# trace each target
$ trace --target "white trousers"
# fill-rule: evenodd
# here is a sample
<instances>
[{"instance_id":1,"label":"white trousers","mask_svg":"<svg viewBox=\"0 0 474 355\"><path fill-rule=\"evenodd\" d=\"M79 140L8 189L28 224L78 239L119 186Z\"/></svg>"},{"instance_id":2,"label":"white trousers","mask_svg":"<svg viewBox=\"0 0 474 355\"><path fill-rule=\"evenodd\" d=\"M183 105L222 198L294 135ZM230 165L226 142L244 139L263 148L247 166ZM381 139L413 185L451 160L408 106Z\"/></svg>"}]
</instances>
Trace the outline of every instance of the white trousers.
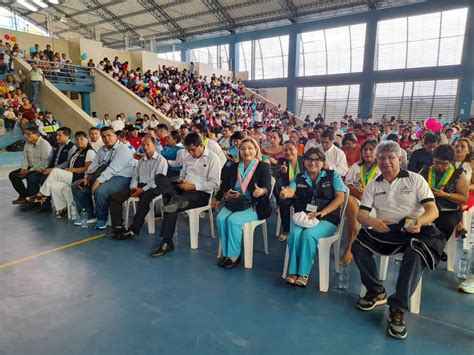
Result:
<instances>
[{"instance_id":1,"label":"white trousers","mask_svg":"<svg viewBox=\"0 0 474 355\"><path fill-rule=\"evenodd\" d=\"M67 201L73 198L67 198L66 194L70 194L72 195L70 187L71 187L73 177L73 173L65 170L54 168L50 173L44 183L40 189L40 193L46 196L51 196L53 204L56 210L61 210L67 207Z\"/></svg>"}]
</instances>

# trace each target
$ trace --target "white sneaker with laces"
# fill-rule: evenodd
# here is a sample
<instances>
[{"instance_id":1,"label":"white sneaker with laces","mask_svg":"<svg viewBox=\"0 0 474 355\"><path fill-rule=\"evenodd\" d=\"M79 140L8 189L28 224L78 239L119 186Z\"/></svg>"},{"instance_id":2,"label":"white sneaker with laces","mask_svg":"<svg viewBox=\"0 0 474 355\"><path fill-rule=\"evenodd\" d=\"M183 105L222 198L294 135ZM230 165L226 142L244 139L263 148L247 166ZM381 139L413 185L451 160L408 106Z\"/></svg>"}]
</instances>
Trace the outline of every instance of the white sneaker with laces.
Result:
<instances>
[{"instance_id":1,"label":"white sneaker with laces","mask_svg":"<svg viewBox=\"0 0 474 355\"><path fill-rule=\"evenodd\" d=\"M465 293L474 294L474 274L467 278L467 279L460 283L458 287L458 291L465 292Z\"/></svg>"}]
</instances>

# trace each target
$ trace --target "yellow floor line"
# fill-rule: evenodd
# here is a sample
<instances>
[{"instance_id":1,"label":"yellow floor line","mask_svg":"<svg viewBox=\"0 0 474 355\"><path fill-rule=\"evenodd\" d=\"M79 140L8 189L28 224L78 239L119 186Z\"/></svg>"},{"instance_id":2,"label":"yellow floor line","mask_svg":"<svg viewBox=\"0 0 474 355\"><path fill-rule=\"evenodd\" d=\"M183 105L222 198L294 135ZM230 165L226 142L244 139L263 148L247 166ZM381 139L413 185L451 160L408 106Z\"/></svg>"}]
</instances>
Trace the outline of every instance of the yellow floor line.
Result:
<instances>
[{"instance_id":1,"label":"yellow floor line","mask_svg":"<svg viewBox=\"0 0 474 355\"><path fill-rule=\"evenodd\" d=\"M49 250L39 253L26 257L18 259L2 264L0 264L0 269L2 269L22 263L39 257L53 253L57 251L63 250L74 246L82 244L101 238L105 236L106 235L105 233L96 236L87 238L79 241L62 246Z\"/></svg>"}]
</instances>

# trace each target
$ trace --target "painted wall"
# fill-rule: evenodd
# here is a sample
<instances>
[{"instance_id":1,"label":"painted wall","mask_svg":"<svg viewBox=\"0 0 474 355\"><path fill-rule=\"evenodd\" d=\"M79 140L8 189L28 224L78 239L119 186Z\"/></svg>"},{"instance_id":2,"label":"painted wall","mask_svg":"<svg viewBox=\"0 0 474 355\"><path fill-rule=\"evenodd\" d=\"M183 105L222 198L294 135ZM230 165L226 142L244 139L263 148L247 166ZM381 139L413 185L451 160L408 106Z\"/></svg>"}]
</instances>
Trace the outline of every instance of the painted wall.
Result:
<instances>
[{"instance_id":1,"label":"painted wall","mask_svg":"<svg viewBox=\"0 0 474 355\"><path fill-rule=\"evenodd\" d=\"M122 112L127 116L130 115L135 116L135 112L139 112L150 115L154 113L158 118L161 123L165 123L171 126L171 121L159 111L144 101L132 92L113 79L107 74L100 70L95 70L95 77L96 91L91 94L91 103L92 111L96 111L99 117L103 117L104 113L109 113L113 119L118 114Z\"/></svg>"},{"instance_id":2,"label":"painted wall","mask_svg":"<svg viewBox=\"0 0 474 355\"><path fill-rule=\"evenodd\" d=\"M196 72L200 75L207 76L209 79L214 73L218 76L223 75L221 76L228 77L233 77L233 72L225 70L217 69L215 69L212 65L205 63L195 63Z\"/></svg>"},{"instance_id":3,"label":"painted wall","mask_svg":"<svg viewBox=\"0 0 474 355\"><path fill-rule=\"evenodd\" d=\"M287 88L285 87L280 87L278 88L269 88L259 89L253 90L256 92L267 99L268 101L272 102L277 105L280 104L282 108L286 108L287 102Z\"/></svg>"},{"instance_id":4,"label":"painted wall","mask_svg":"<svg viewBox=\"0 0 474 355\"><path fill-rule=\"evenodd\" d=\"M40 94L40 100L47 110L52 111L55 117L60 123L62 126L66 126L70 128L74 131L82 130L87 132L89 128L95 124L92 118L83 111L66 96L47 80L46 79L42 86ZM14 58L14 64L15 68L21 68L25 73L29 73L31 69L30 65L20 58Z\"/></svg>"}]
</instances>

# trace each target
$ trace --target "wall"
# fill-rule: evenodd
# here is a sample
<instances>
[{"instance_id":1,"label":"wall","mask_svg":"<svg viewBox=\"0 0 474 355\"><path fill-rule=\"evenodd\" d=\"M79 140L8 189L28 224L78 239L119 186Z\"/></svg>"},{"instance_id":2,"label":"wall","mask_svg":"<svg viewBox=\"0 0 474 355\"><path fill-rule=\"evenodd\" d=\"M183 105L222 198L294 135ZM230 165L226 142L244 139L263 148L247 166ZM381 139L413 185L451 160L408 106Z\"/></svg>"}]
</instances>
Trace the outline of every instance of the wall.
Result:
<instances>
[{"instance_id":1,"label":"wall","mask_svg":"<svg viewBox=\"0 0 474 355\"><path fill-rule=\"evenodd\" d=\"M52 84L47 79L42 86L40 94L40 100L45 108L52 111L56 119L60 122L62 126L66 126L70 128L74 131L82 130L87 132L89 128L95 124L91 117L74 104L67 96L63 94ZM30 65L23 60L18 58L13 58L15 68L21 68L25 73L29 73L31 69Z\"/></svg>"},{"instance_id":2,"label":"wall","mask_svg":"<svg viewBox=\"0 0 474 355\"><path fill-rule=\"evenodd\" d=\"M248 80L249 76L249 73L246 71L240 71L235 73L235 78L238 79L244 80Z\"/></svg>"},{"instance_id":3,"label":"wall","mask_svg":"<svg viewBox=\"0 0 474 355\"><path fill-rule=\"evenodd\" d=\"M225 70L217 69L214 68L211 64L203 63L195 63L195 66L197 74L201 75L206 76L209 78L214 74L218 76L222 75L225 77L233 77L233 72Z\"/></svg>"},{"instance_id":4,"label":"wall","mask_svg":"<svg viewBox=\"0 0 474 355\"><path fill-rule=\"evenodd\" d=\"M39 35L35 35L30 33L16 31L8 29L2 28L0 31L0 39L2 39L4 43L9 42L10 44L14 43L10 40L6 40L2 37L6 34L16 37L20 48L29 53L29 48L34 47L35 43L39 45L41 50L46 48L47 43L51 45L54 52L65 53L69 56L69 42L66 40L48 37Z\"/></svg>"},{"instance_id":5,"label":"wall","mask_svg":"<svg viewBox=\"0 0 474 355\"><path fill-rule=\"evenodd\" d=\"M256 92L267 99L267 100L272 102L278 105L280 103L281 107L286 108L287 102L287 88L285 87L280 87L278 88L273 88L255 89L251 89Z\"/></svg>"},{"instance_id":6,"label":"wall","mask_svg":"<svg viewBox=\"0 0 474 355\"><path fill-rule=\"evenodd\" d=\"M165 123L171 126L171 121L159 111L144 101L132 92L120 84L102 71L100 70L95 70L95 77L96 91L91 94L91 103L92 111L96 111L99 117L103 117L104 113L109 113L113 120L118 113L124 112L126 116L130 115L134 116L137 111L147 115L155 114L161 123Z\"/></svg>"}]
</instances>

